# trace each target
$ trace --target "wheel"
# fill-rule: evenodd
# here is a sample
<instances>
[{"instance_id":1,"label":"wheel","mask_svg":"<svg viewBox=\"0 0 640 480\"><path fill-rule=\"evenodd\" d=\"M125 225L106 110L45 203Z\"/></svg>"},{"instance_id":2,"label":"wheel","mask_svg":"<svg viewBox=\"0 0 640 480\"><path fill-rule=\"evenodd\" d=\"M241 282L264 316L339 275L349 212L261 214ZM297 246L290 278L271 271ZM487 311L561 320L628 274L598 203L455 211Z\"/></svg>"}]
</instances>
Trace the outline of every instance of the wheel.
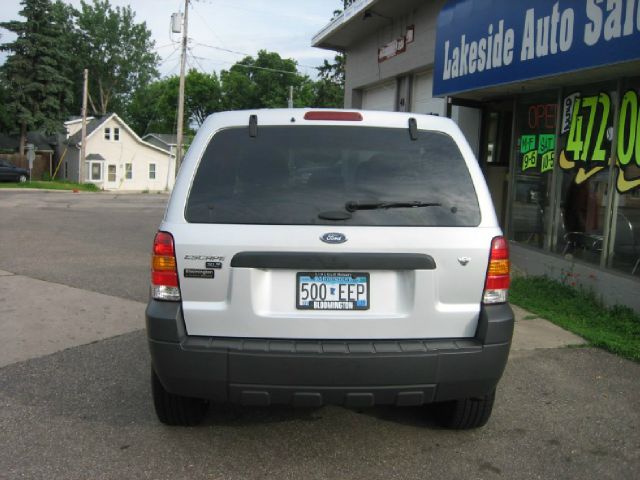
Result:
<instances>
[{"instance_id":1,"label":"wheel","mask_svg":"<svg viewBox=\"0 0 640 480\"><path fill-rule=\"evenodd\" d=\"M208 402L205 400L172 394L166 391L152 368L151 377L151 381L153 400L156 413L159 420L165 424L175 426L191 426L199 424L203 419L208 409Z\"/></svg>"},{"instance_id":2,"label":"wheel","mask_svg":"<svg viewBox=\"0 0 640 480\"><path fill-rule=\"evenodd\" d=\"M17 181L20 183L24 183L28 180L27 179L26 175L22 174L21 174L17 177Z\"/></svg>"},{"instance_id":3,"label":"wheel","mask_svg":"<svg viewBox=\"0 0 640 480\"><path fill-rule=\"evenodd\" d=\"M462 430L467 429L472 429L484 426L490 418L495 398L495 390L483 397L477 398L469 398L460 400L445 402L436 405L436 413L441 424L446 428Z\"/></svg>"}]
</instances>

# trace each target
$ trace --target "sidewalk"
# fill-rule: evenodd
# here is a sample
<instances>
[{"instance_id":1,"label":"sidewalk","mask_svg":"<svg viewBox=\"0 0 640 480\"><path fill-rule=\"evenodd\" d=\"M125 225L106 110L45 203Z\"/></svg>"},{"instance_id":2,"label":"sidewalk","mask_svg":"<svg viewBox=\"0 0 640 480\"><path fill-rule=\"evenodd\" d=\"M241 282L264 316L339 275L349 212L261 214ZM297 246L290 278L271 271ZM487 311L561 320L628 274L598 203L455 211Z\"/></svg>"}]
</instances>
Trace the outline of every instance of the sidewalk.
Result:
<instances>
[{"instance_id":1,"label":"sidewalk","mask_svg":"<svg viewBox=\"0 0 640 480\"><path fill-rule=\"evenodd\" d=\"M512 305L516 320L514 333L511 351L517 351L532 350L546 348L559 348L568 346L583 345L588 343L586 340L568 331L517 306Z\"/></svg>"},{"instance_id":2,"label":"sidewalk","mask_svg":"<svg viewBox=\"0 0 640 480\"><path fill-rule=\"evenodd\" d=\"M144 314L145 304L18 275L0 270L0 328L2 332L2 348L0 348L0 367L13 363L54 353L68 348L90 343L144 328Z\"/></svg>"},{"instance_id":3,"label":"sidewalk","mask_svg":"<svg viewBox=\"0 0 640 480\"><path fill-rule=\"evenodd\" d=\"M98 341L144 328L144 314L145 304L124 299L44 281L0 270L0 327L3 332L3 344L0 350L0 367L45 355L69 348ZM512 347L512 351L522 351L546 348L555 348L586 343L583 339L514 305L516 323Z\"/></svg>"}]
</instances>

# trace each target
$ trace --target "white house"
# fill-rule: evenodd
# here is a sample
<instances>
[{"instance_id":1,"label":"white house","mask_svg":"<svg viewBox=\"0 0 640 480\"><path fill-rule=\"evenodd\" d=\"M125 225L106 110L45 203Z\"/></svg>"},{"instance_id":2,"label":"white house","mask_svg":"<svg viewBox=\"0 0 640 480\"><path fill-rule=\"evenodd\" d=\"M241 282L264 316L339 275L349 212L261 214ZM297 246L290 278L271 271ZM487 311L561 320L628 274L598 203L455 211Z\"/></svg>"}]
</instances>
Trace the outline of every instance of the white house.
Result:
<instances>
[{"instance_id":1,"label":"white house","mask_svg":"<svg viewBox=\"0 0 640 480\"><path fill-rule=\"evenodd\" d=\"M75 181L95 183L99 188L107 190L132 191L159 191L172 189L175 179L175 156L169 151L142 140L117 114L113 113L100 118L88 118L87 126L85 159L82 180L79 173L82 119L75 119L65 122L67 133L67 148L64 158L64 178Z\"/></svg>"}]
</instances>

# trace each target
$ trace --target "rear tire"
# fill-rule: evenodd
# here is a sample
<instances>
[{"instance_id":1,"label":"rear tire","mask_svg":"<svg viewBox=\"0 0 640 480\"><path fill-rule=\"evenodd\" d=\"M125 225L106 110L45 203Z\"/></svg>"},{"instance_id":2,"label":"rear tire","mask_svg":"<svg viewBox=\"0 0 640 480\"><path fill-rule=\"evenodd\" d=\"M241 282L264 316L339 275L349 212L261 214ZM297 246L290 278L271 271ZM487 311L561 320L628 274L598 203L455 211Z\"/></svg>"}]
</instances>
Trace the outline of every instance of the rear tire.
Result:
<instances>
[{"instance_id":1,"label":"rear tire","mask_svg":"<svg viewBox=\"0 0 640 480\"><path fill-rule=\"evenodd\" d=\"M208 401L200 399L177 395L167 392L156 375L152 368L151 379L152 392L155 410L158 418L163 424L174 426L193 426L201 423L207 412L209 406Z\"/></svg>"},{"instance_id":2,"label":"rear tire","mask_svg":"<svg viewBox=\"0 0 640 480\"><path fill-rule=\"evenodd\" d=\"M471 398L441 403L436 406L436 412L441 425L447 428L461 430L478 428L484 426L490 418L495 398L495 390L483 397L475 398Z\"/></svg>"}]
</instances>

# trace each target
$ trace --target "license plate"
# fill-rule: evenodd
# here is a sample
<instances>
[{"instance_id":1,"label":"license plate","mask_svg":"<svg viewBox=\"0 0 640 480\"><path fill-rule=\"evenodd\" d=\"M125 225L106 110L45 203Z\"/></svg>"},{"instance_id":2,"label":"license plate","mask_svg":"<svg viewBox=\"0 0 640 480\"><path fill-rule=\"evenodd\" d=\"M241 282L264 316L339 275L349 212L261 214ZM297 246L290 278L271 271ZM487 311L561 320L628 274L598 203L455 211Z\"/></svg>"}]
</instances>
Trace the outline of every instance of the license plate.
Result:
<instances>
[{"instance_id":1,"label":"license plate","mask_svg":"<svg viewBox=\"0 0 640 480\"><path fill-rule=\"evenodd\" d=\"M369 310L369 273L314 272L298 272L297 277L297 293L296 297L297 309L314 310Z\"/></svg>"}]
</instances>

